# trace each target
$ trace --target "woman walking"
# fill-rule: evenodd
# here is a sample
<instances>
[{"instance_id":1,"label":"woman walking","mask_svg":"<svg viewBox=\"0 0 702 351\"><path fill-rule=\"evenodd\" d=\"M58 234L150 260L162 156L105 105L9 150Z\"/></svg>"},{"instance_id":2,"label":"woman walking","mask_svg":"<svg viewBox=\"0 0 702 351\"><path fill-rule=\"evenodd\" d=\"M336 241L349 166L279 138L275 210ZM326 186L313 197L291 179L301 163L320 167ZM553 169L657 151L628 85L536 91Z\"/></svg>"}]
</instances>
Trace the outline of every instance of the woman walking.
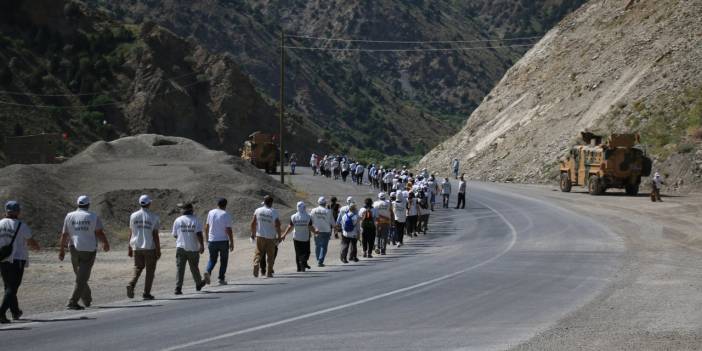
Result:
<instances>
[{"instance_id":1,"label":"woman walking","mask_svg":"<svg viewBox=\"0 0 702 351\"><path fill-rule=\"evenodd\" d=\"M407 226L407 235L411 237L413 236L417 237L417 223L419 212L419 208L417 199L413 192L409 192L408 199L406 205L406 210L407 216L406 220Z\"/></svg>"}]
</instances>

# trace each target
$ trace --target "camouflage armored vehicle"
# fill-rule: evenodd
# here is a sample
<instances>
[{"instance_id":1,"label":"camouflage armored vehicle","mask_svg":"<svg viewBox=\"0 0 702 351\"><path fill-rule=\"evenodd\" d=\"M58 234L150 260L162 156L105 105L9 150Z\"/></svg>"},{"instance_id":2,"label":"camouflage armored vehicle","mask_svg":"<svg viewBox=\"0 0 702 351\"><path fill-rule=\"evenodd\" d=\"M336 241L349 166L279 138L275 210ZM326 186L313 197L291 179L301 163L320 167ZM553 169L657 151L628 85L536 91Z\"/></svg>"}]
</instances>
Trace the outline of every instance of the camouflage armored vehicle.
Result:
<instances>
[{"instance_id":1,"label":"camouflage armored vehicle","mask_svg":"<svg viewBox=\"0 0 702 351\"><path fill-rule=\"evenodd\" d=\"M268 173L274 173L277 167L278 155L278 148L272 135L259 132L253 132L245 142L242 151L241 158L250 161L256 168L263 169Z\"/></svg>"},{"instance_id":2,"label":"camouflage armored vehicle","mask_svg":"<svg viewBox=\"0 0 702 351\"><path fill-rule=\"evenodd\" d=\"M625 189L627 194L633 196L638 194L641 178L651 176L652 161L639 146L639 134L613 134L607 139L606 143L602 143L602 137L588 132L581 133L583 140L587 145L574 146L569 153L560 163L560 189L564 192L570 192L573 186L585 186L591 195L602 195L607 189L614 188Z\"/></svg>"}]
</instances>

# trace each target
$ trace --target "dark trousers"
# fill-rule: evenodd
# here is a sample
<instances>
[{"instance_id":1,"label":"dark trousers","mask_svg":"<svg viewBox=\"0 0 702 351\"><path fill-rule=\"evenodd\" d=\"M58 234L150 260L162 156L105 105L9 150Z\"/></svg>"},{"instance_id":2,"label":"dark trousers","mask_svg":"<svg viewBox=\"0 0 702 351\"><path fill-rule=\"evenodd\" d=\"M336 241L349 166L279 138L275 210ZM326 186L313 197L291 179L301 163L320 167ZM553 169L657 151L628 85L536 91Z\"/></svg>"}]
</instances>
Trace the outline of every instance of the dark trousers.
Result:
<instances>
[{"instance_id":1,"label":"dark trousers","mask_svg":"<svg viewBox=\"0 0 702 351\"><path fill-rule=\"evenodd\" d=\"M143 270L146 269L146 273L144 287L144 294L146 295L150 294L155 276L155 272L157 264L156 249L149 250L133 250L134 266L133 277L129 284L134 289Z\"/></svg>"},{"instance_id":2,"label":"dark trousers","mask_svg":"<svg viewBox=\"0 0 702 351\"><path fill-rule=\"evenodd\" d=\"M465 207L465 193L458 193L458 196L456 209L460 209L458 208L464 209Z\"/></svg>"},{"instance_id":3,"label":"dark trousers","mask_svg":"<svg viewBox=\"0 0 702 351\"><path fill-rule=\"evenodd\" d=\"M72 267L76 277L73 291L71 297L68 302L69 305L77 305L80 299L84 304L88 305L92 303L92 297L91 290L88 283L96 257L96 251L79 251L72 246L70 247Z\"/></svg>"},{"instance_id":4,"label":"dark trousers","mask_svg":"<svg viewBox=\"0 0 702 351\"><path fill-rule=\"evenodd\" d=\"M176 265L177 269L176 276L176 290L182 290L186 264L188 264L192 275L195 282L196 286L201 284L202 280L200 273L199 266L199 260L200 254L196 251L187 251L183 248L177 248L176 253Z\"/></svg>"},{"instance_id":5,"label":"dark trousers","mask_svg":"<svg viewBox=\"0 0 702 351\"><path fill-rule=\"evenodd\" d=\"M220 280L224 280L227 269L228 264L229 248L229 240L223 241L214 241L208 242L209 260L206 268L206 272L211 274L214 268L217 263L218 257L220 258L220 265L218 279Z\"/></svg>"},{"instance_id":6,"label":"dark trousers","mask_svg":"<svg viewBox=\"0 0 702 351\"><path fill-rule=\"evenodd\" d=\"M442 200L443 208L448 208L449 206L449 202L450 194L442 194Z\"/></svg>"},{"instance_id":7,"label":"dark trousers","mask_svg":"<svg viewBox=\"0 0 702 351\"><path fill-rule=\"evenodd\" d=\"M379 224L377 227L377 250L379 250L381 254L385 254L390 230L390 225L388 224L382 223L384 224Z\"/></svg>"},{"instance_id":8,"label":"dark trousers","mask_svg":"<svg viewBox=\"0 0 702 351\"><path fill-rule=\"evenodd\" d=\"M304 271L308 265L308 261L310 256L311 247L310 246L310 241L303 241L293 240L296 255L297 271Z\"/></svg>"},{"instance_id":9,"label":"dark trousers","mask_svg":"<svg viewBox=\"0 0 702 351\"><path fill-rule=\"evenodd\" d=\"M14 260L13 263L6 262L0 263L0 272L4 285L4 295L2 303L0 307L0 316L5 316L8 309L14 314L19 314L20 311L17 296L22 280L26 261L22 260Z\"/></svg>"},{"instance_id":10,"label":"dark trousers","mask_svg":"<svg viewBox=\"0 0 702 351\"><path fill-rule=\"evenodd\" d=\"M348 238L342 235L341 240L341 259L342 261L346 260L348 255L348 259L357 259L357 244L358 238Z\"/></svg>"},{"instance_id":11,"label":"dark trousers","mask_svg":"<svg viewBox=\"0 0 702 351\"><path fill-rule=\"evenodd\" d=\"M374 226L373 229L363 230L362 235L362 244L364 255L368 254L372 254L374 247L376 236L376 229Z\"/></svg>"},{"instance_id":12,"label":"dark trousers","mask_svg":"<svg viewBox=\"0 0 702 351\"><path fill-rule=\"evenodd\" d=\"M401 222L395 221L395 232L394 241L401 243L399 244L403 244L403 240L405 231L405 222Z\"/></svg>"},{"instance_id":13,"label":"dark trousers","mask_svg":"<svg viewBox=\"0 0 702 351\"><path fill-rule=\"evenodd\" d=\"M414 215L416 216L407 216L406 222L407 228L407 236L411 236L416 233L417 229L417 226L418 216Z\"/></svg>"}]
</instances>

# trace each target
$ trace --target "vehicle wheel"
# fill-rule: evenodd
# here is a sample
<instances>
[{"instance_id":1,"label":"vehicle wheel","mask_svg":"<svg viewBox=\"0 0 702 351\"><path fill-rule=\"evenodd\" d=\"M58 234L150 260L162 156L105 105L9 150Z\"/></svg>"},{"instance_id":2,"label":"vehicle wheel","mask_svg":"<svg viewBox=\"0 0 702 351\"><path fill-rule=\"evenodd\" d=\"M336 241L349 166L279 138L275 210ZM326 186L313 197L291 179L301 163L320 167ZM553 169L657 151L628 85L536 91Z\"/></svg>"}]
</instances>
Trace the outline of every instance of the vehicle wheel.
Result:
<instances>
[{"instance_id":1,"label":"vehicle wheel","mask_svg":"<svg viewBox=\"0 0 702 351\"><path fill-rule=\"evenodd\" d=\"M626 185L625 190L627 195L631 196L635 196L638 195L639 189L639 184L629 184L631 185Z\"/></svg>"},{"instance_id":2,"label":"vehicle wheel","mask_svg":"<svg viewBox=\"0 0 702 351\"><path fill-rule=\"evenodd\" d=\"M589 178L588 189L590 194L593 195L600 195L605 192L599 177L597 176L592 176Z\"/></svg>"},{"instance_id":3,"label":"vehicle wheel","mask_svg":"<svg viewBox=\"0 0 702 351\"><path fill-rule=\"evenodd\" d=\"M568 173L562 173L561 175L560 184L560 188L562 192L570 192L572 188L572 183Z\"/></svg>"}]
</instances>

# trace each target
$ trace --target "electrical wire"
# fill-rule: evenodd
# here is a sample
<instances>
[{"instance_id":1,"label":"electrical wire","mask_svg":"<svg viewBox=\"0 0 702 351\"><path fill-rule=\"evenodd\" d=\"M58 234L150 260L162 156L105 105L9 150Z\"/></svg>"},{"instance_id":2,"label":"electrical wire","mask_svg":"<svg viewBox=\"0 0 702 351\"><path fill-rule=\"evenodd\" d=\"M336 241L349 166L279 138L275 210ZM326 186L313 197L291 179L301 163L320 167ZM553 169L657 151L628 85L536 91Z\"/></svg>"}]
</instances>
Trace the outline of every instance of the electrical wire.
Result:
<instances>
[{"instance_id":1,"label":"electrical wire","mask_svg":"<svg viewBox=\"0 0 702 351\"><path fill-rule=\"evenodd\" d=\"M62 109L84 109L97 107L116 106L127 104L124 102L118 102L102 104L92 105L70 106L46 105L35 105L15 103L6 101L0 100L0 105L16 106L21 107L41 108ZM205 82L211 81L211 79L204 80L182 86L181 88L186 88ZM149 95L153 97L151 98L166 95L172 93L172 91L162 93Z\"/></svg>"},{"instance_id":2,"label":"electrical wire","mask_svg":"<svg viewBox=\"0 0 702 351\"><path fill-rule=\"evenodd\" d=\"M454 51L486 50L487 49L515 48L520 47L530 47L535 44L519 44L517 45L494 46L476 47L468 47L446 48L418 48L396 49L374 49L352 48L335 48L315 47L293 46L283 46L283 48L293 50L325 51L345 52L431 52Z\"/></svg>"},{"instance_id":3,"label":"electrical wire","mask_svg":"<svg viewBox=\"0 0 702 351\"><path fill-rule=\"evenodd\" d=\"M131 90L132 89L117 89L115 90L109 90L98 92L79 93L71 94L42 94L22 92L4 91L0 91L0 94L20 96L28 96L51 97L62 97L85 96L92 96L106 94L110 93L123 92ZM169 78L164 78L164 80L177 80L182 78L200 73L201 72L192 72L182 75Z\"/></svg>"},{"instance_id":4,"label":"electrical wire","mask_svg":"<svg viewBox=\"0 0 702 351\"><path fill-rule=\"evenodd\" d=\"M351 42L370 43L402 44L427 44L470 43L493 42L501 42L527 40L541 39L541 36L520 37L500 39L487 39L465 40L451 40L429 41L403 41L381 40L350 39L309 36L305 35L295 35L285 34L286 37L305 39L329 41Z\"/></svg>"}]
</instances>

